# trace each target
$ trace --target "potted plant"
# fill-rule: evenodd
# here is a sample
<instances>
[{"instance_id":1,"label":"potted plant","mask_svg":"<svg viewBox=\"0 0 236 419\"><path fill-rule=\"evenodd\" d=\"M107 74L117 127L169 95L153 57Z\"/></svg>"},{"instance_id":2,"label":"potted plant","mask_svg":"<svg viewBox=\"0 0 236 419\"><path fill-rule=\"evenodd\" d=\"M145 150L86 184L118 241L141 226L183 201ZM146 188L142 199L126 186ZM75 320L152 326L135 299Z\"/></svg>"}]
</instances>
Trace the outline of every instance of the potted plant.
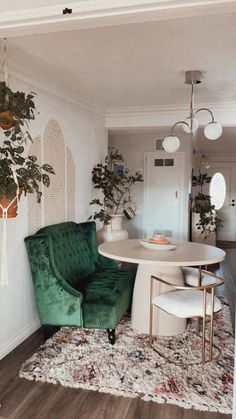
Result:
<instances>
[{"instance_id":1,"label":"potted plant","mask_svg":"<svg viewBox=\"0 0 236 419\"><path fill-rule=\"evenodd\" d=\"M98 219L103 222L105 226L110 225L111 219L122 220L124 206L130 201L130 191L133 185L137 182L143 182L142 174L138 173L131 175L129 169L124 167L124 159L121 153L117 149L111 148L108 155L106 156L104 164L98 163L92 171L92 179L95 189L101 190L103 197L94 199L90 203L90 205L96 205L100 208L89 219L93 218L94 220ZM118 226L114 228L118 230Z\"/></svg>"},{"instance_id":2,"label":"potted plant","mask_svg":"<svg viewBox=\"0 0 236 419\"><path fill-rule=\"evenodd\" d=\"M205 184L209 184L211 181L211 177L210 175L209 177L207 173L202 173L199 171L198 175L193 175L192 178L192 186L198 188L197 194L195 196L193 200L194 205L193 210L196 212L200 212L202 208L203 210L208 208L210 204L210 196L204 193L203 192L203 188Z\"/></svg>"},{"instance_id":3,"label":"potted plant","mask_svg":"<svg viewBox=\"0 0 236 419\"><path fill-rule=\"evenodd\" d=\"M222 220L218 217L216 213L215 206L211 202L211 196L203 192L204 185L211 183L211 177L206 173L202 173L199 171L198 175L194 175L192 178L192 185L194 188L198 188L197 192L192 200L193 204L193 213L197 213L197 220L195 223L197 229L203 236L206 240L212 233L216 233L222 226Z\"/></svg>"},{"instance_id":4,"label":"potted plant","mask_svg":"<svg viewBox=\"0 0 236 419\"><path fill-rule=\"evenodd\" d=\"M21 141L28 138L32 141L32 137L27 129L24 133L23 129L24 125L28 123L29 120L35 119L35 105L33 101L35 93L31 92L28 94L19 91L13 92L10 87L7 86L5 82L1 81L0 84L0 128L3 130L6 137L11 137L11 141Z\"/></svg>"},{"instance_id":5,"label":"potted plant","mask_svg":"<svg viewBox=\"0 0 236 419\"><path fill-rule=\"evenodd\" d=\"M3 217L3 209L7 209L7 217L15 217L17 209L17 191L20 198L22 191L25 195L28 193L36 193L38 203L40 202L42 193L40 189L41 184L48 186L50 185L50 178L49 174L54 174L53 168L48 164L44 164L40 166L37 162L37 157L33 155L29 156L25 156L25 149L23 145L27 139L33 140L28 131L23 131L24 126L30 120L35 118L35 106L33 101L34 93L26 94L22 92L18 92L14 93L4 82L0 82L0 127L5 138L0 149L0 217Z\"/></svg>"}]
</instances>

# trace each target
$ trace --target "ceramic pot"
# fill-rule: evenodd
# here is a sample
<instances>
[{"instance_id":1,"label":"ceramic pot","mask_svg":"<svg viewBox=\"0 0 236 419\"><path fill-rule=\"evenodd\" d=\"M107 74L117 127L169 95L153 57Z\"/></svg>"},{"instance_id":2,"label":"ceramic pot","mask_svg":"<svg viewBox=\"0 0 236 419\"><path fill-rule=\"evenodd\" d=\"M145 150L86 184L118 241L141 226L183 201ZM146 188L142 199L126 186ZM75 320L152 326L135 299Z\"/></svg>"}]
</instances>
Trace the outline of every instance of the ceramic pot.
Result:
<instances>
[{"instance_id":1,"label":"ceramic pot","mask_svg":"<svg viewBox=\"0 0 236 419\"><path fill-rule=\"evenodd\" d=\"M99 244L104 242L122 240L128 239L128 235L127 231L122 228L122 223L123 215L121 214L113 214L112 213L110 222L108 225L104 225L102 229L98 230L97 235L97 239Z\"/></svg>"},{"instance_id":2,"label":"ceramic pot","mask_svg":"<svg viewBox=\"0 0 236 419\"><path fill-rule=\"evenodd\" d=\"M3 212L1 206L4 208L7 208L10 203L12 204L8 207L7 218L15 218L17 215L18 205L17 207L17 202L16 198L14 201L11 199L9 199L5 196L3 196L0 200L0 205L1 203L0 210L0 218L3 218ZM19 190L18 197L18 201L20 198L23 190L21 187Z\"/></svg>"},{"instance_id":3,"label":"ceramic pot","mask_svg":"<svg viewBox=\"0 0 236 419\"><path fill-rule=\"evenodd\" d=\"M210 200L208 199L204 200L196 199L195 202L194 210L197 214L198 213L203 211L206 212L210 205Z\"/></svg>"},{"instance_id":4,"label":"ceramic pot","mask_svg":"<svg viewBox=\"0 0 236 419\"><path fill-rule=\"evenodd\" d=\"M14 118L10 113L9 111L3 111L5 112L0 112L0 127L4 130L8 130L8 129L12 128L13 124ZM4 121L2 121L2 118L4 118Z\"/></svg>"},{"instance_id":5,"label":"ceramic pot","mask_svg":"<svg viewBox=\"0 0 236 419\"><path fill-rule=\"evenodd\" d=\"M216 234L213 230L211 233L210 232L206 238L204 234L201 234L201 231L197 229L197 228L196 224L199 223L200 217L201 216L197 213L192 212L192 241L204 244L207 244L212 246L216 246Z\"/></svg>"}]
</instances>

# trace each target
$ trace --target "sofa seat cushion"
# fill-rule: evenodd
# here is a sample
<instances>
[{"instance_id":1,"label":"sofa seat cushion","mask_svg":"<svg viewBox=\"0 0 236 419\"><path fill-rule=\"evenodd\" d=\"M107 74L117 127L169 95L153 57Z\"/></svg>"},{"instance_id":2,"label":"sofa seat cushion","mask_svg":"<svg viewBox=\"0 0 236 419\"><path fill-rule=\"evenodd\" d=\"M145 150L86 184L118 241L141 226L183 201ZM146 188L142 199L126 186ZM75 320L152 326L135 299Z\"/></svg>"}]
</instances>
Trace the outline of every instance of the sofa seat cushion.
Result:
<instances>
[{"instance_id":1,"label":"sofa seat cushion","mask_svg":"<svg viewBox=\"0 0 236 419\"><path fill-rule=\"evenodd\" d=\"M80 282L78 289L84 296L82 307L84 323L84 327L107 328L115 328L126 310L125 307L128 307L132 295L135 276L135 270L125 269L106 269L95 273L86 278L83 282Z\"/></svg>"}]
</instances>

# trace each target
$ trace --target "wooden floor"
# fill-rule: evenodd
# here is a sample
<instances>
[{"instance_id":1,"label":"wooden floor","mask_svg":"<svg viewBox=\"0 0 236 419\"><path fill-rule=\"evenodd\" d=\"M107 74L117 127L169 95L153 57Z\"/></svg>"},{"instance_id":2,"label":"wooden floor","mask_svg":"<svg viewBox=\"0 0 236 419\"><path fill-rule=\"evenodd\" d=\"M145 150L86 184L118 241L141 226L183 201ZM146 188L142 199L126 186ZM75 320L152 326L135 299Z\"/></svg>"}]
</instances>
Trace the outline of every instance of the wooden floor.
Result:
<instances>
[{"instance_id":1,"label":"wooden floor","mask_svg":"<svg viewBox=\"0 0 236 419\"><path fill-rule=\"evenodd\" d=\"M217 240L216 242L216 246L221 248L224 249L229 249L234 248L235 250L236 246L236 242L234 241L223 241Z\"/></svg>"},{"instance_id":2,"label":"wooden floor","mask_svg":"<svg viewBox=\"0 0 236 419\"><path fill-rule=\"evenodd\" d=\"M183 409L176 406L165 404L160 405L153 402L145 402L137 398L134 399L114 396L107 394L79 389L71 389L56 385L31 381L17 377L21 365L30 355L36 351L39 345L43 342L41 330L38 330L17 348L0 362L0 419L44 419L48 418L53 419L149 419L231 419L231 415L225 415L217 413L213 413ZM228 297L232 296L231 307L231 313L234 308L235 300L235 294L231 292L235 289L236 265L236 250L230 249L227 253L227 257L225 262L221 267L222 273L226 280L225 289L225 293Z\"/></svg>"}]
</instances>

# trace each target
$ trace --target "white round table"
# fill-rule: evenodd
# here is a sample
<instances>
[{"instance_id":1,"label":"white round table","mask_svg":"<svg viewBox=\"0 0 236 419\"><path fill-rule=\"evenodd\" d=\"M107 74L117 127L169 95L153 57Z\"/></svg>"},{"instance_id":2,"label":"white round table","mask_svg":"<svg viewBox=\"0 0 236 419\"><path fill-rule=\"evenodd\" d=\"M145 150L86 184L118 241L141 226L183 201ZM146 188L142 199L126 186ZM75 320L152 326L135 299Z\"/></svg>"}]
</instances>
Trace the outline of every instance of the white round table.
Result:
<instances>
[{"instance_id":1,"label":"white round table","mask_svg":"<svg viewBox=\"0 0 236 419\"><path fill-rule=\"evenodd\" d=\"M174 241L177 245L176 249L167 251L159 250L151 250L143 247L138 239L130 239L128 240L114 241L101 244L98 248L98 252L102 255L115 260L129 262L138 264L138 268L134 287L132 307L131 324L133 328L140 333L149 333L150 301L150 276L154 275L177 285L184 285L184 280L181 266L205 266L223 261L226 253L222 250L213 246L197 243L178 241ZM157 309L153 329L157 335L165 336L178 334L184 332L186 328L186 319L178 318ZM156 294L170 291L171 288L162 284L157 284L155 291Z\"/></svg>"}]
</instances>

